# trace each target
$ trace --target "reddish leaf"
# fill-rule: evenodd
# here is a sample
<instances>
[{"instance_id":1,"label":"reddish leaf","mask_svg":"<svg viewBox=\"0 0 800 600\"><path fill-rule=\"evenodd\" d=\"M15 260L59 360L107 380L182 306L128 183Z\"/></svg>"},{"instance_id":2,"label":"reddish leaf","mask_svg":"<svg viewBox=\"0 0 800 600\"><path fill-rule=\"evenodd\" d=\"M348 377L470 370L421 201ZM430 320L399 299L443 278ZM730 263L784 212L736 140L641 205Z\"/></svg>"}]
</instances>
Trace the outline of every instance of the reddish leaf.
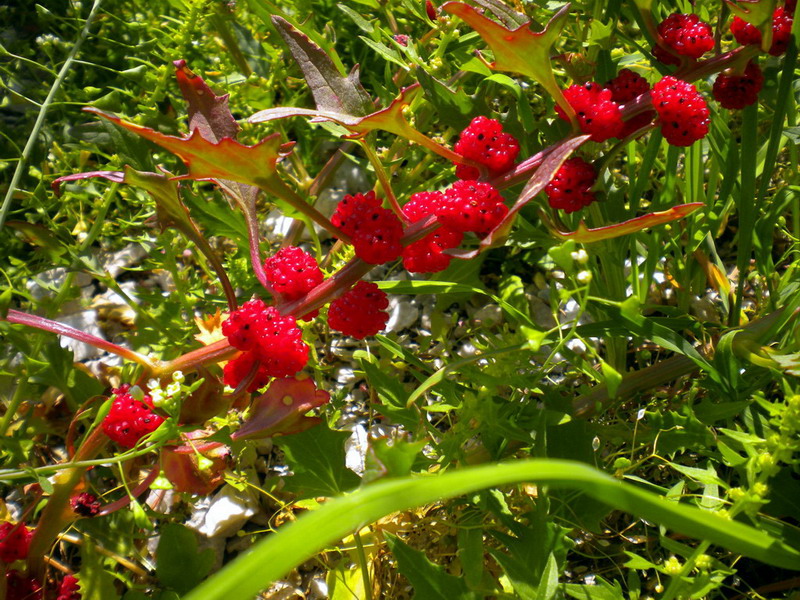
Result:
<instances>
[{"instance_id":1,"label":"reddish leaf","mask_svg":"<svg viewBox=\"0 0 800 600\"><path fill-rule=\"evenodd\" d=\"M60 196L61 192L61 183L97 177L105 178L116 183L122 183L124 179L124 172L106 171L94 171L92 172L78 173L60 177L54 180L51 185L56 196Z\"/></svg>"},{"instance_id":2,"label":"reddish leaf","mask_svg":"<svg viewBox=\"0 0 800 600\"><path fill-rule=\"evenodd\" d=\"M537 81L548 91L567 114L572 115L573 111L565 100L553 73L550 60L550 50L565 25L570 6L566 4L556 13L541 32L532 32L529 21L515 29L510 29L480 14L472 7L464 3L451 1L444 4L442 8L449 13L459 17L476 30L493 51L496 60L488 66L497 70L513 72L527 76Z\"/></svg>"},{"instance_id":3,"label":"reddish leaf","mask_svg":"<svg viewBox=\"0 0 800 600\"><path fill-rule=\"evenodd\" d=\"M199 129L195 129L187 139L163 134L152 129L126 121L114 115L92 108L84 108L85 111L93 113L161 146L180 157L188 167L189 173L181 178L204 180L226 179L268 189L271 181L276 175L276 162L288 148L281 144L278 133L269 136L253 146L244 145L230 138L223 138L216 142L205 139L201 134Z\"/></svg>"},{"instance_id":4,"label":"reddish leaf","mask_svg":"<svg viewBox=\"0 0 800 600\"><path fill-rule=\"evenodd\" d=\"M332 111L284 107L263 110L251 116L248 120L253 123L264 122L294 116L306 116L313 117L311 122L330 121L340 124L352 132L351 137L360 137L375 129L389 132L421 145L453 162L479 167L476 163L467 160L418 131L407 122L402 110L411 103L421 89L417 82L401 91L400 95L386 108L362 117L357 117Z\"/></svg>"},{"instance_id":5,"label":"reddish leaf","mask_svg":"<svg viewBox=\"0 0 800 600\"><path fill-rule=\"evenodd\" d=\"M301 69L313 95L317 108L322 111L327 111L345 115L361 116L367 114L373 107L369 96L360 84L357 65L348 76L343 76L326 52L281 16L274 15L271 20L288 46L293 57Z\"/></svg>"},{"instance_id":6,"label":"reddish leaf","mask_svg":"<svg viewBox=\"0 0 800 600\"><path fill-rule=\"evenodd\" d=\"M474 3L491 11L506 27L515 28L525 25L529 25L531 22L526 15L519 12L505 5L502 0L474 0Z\"/></svg>"},{"instance_id":7,"label":"reddish leaf","mask_svg":"<svg viewBox=\"0 0 800 600\"><path fill-rule=\"evenodd\" d=\"M563 239L570 239L582 243L589 243L616 238L643 230L657 225L664 224L685 217L704 206L704 203L696 202L676 206L669 209L640 216L617 224L591 229L587 228L582 221L575 232L562 232L553 225L546 216L542 215L545 224L554 236Z\"/></svg>"},{"instance_id":8,"label":"reddish leaf","mask_svg":"<svg viewBox=\"0 0 800 600\"><path fill-rule=\"evenodd\" d=\"M216 96L203 79L186 67L186 61L181 59L174 62L177 82L182 94L188 105L190 132L199 131L201 136L212 142L218 142L224 138L235 138L240 129L228 106L228 94L221 96Z\"/></svg>"},{"instance_id":9,"label":"reddish leaf","mask_svg":"<svg viewBox=\"0 0 800 600\"><path fill-rule=\"evenodd\" d=\"M481 242L478 248L474 250L453 250L446 252L458 258L467 259L473 258L480 253L492 248L503 244L511 229L514 220L518 212L538 194L543 190L572 152L589 139L590 135L583 135L568 139L554 147L546 156L521 193L518 199L505 217Z\"/></svg>"},{"instance_id":10,"label":"reddish leaf","mask_svg":"<svg viewBox=\"0 0 800 600\"><path fill-rule=\"evenodd\" d=\"M299 433L319 423L319 418L304 416L311 410L329 402L330 396L326 391L316 389L313 379L301 376L296 377L275 379L266 392L255 400L251 406L249 416L244 422L239 430L232 435L232 439L258 439L283 434Z\"/></svg>"},{"instance_id":11,"label":"reddish leaf","mask_svg":"<svg viewBox=\"0 0 800 600\"><path fill-rule=\"evenodd\" d=\"M180 446L164 446L161 451L161 467L164 475L170 482L176 491L194 494L207 495L211 493L224 482L224 471L229 463L230 452L228 448L218 443L189 442ZM202 469L198 463L200 457L209 462Z\"/></svg>"}]
</instances>

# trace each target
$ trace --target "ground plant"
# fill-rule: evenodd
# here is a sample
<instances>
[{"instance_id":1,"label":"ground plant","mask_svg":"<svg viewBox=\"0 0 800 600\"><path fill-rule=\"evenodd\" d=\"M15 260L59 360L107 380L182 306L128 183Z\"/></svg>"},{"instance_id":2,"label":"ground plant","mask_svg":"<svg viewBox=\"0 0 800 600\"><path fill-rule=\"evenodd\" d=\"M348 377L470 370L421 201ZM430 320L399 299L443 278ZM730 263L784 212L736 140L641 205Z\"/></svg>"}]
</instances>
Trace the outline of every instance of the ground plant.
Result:
<instances>
[{"instance_id":1,"label":"ground plant","mask_svg":"<svg viewBox=\"0 0 800 600\"><path fill-rule=\"evenodd\" d=\"M570 3L523 0L155 0L141 3L97 0L0 5L0 431L0 600L484 599L800 598L800 288L800 199L797 50L794 0L576 0Z\"/></svg>"}]
</instances>

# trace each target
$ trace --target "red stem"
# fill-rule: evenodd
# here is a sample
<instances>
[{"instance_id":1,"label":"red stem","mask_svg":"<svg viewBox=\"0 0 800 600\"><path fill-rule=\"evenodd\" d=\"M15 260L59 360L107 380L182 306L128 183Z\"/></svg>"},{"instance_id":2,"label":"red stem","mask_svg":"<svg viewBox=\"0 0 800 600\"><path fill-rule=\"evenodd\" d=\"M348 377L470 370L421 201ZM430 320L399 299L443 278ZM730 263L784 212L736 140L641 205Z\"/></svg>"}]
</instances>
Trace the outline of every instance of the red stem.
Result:
<instances>
[{"instance_id":1,"label":"red stem","mask_svg":"<svg viewBox=\"0 0 800 600\"><path fill-rule=\"evenodd\" d=\"M37 315L32 315L11 309L4 319L0 316L0 320L5 320L10 323L24 325L54 333L60 336L65 336L117 355L140 364L150 371L156 370L156 364L147 357L101 338L81 331L72 327Z\"/></svg>"}]
</instances>

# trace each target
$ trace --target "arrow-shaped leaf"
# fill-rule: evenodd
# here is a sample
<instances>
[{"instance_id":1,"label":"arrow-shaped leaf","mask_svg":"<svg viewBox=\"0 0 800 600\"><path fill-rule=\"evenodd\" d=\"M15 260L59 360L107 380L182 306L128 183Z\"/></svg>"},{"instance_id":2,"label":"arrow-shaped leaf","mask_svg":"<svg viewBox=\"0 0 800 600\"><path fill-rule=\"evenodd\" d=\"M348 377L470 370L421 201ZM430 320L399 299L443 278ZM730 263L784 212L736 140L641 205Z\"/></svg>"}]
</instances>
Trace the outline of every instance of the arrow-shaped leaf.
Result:
<instances>
[{"instance_id":1,"label":"arrow-shaped leaf","mask_svg":"<svg viewBox=\"0 0 800 600\"><path fill-rule=\"evenodd\" d=\"M489 66L496 70L507 71L525 75L539 82L553 97L566 114L573 116L574 112L564 97L553 73L550 58L551 47L557 39L566 23L570 5L566 4L555 14L542 31L532 32L529 21L515 29L509 29L477 12L474 8L464 3L451 1L444 4L441 9L460 18L472 27L492 49L495 59Z\"/></svg>"},{"instance_id":2,"label":"arrow-shaped leaf","mask_svg":"<svg viewBox=\"0 0 800 600\"><path fill-rule=\"evenodd\" d=\"M575 232L562 232L543 214L541 214L543 221L553 235L564 240L571 239L581 243L589 243L616 238L633 233L658 225L664 224L687 216L702 207L704 203L697 202L678 205L666 210L651 213L630 219L621 223L590 229L581 221Z\"/></svg>"},{"instance_id":3,"label":"arrow-shaped leaf","mask_svg":"<svg viewBox=\"0 0 800 600\"><path fill-rule=\"evenodd\" d=\"M318 109L346 115L364 116L372 109L372 101L360 83L357 65L348 76L342 76L329 56L307 36L282 17L275 15L271 20L289 48L290 52L302 71L311 91Z\"/></svg>"},{"instance_id":4,"label":"arrow-shaped leaf","mask_svg":"<svg viewBox=\"0 0 800 600\"><path fill-rule=\"evenodd\" d=\"M200 129L195 129L188 138L181 138L160 133L150 128L132 123L105 112L88 106L85 111L93 113L114 123L166 149L180 157L188 167L190 173L181 177L200 180L226 179L268 189L270 181L275 178L277 161L285 152L286 146L281 144L279 134L273 134L252 146L247 146L227 137L215 142L202 137Z\"/></svg>"},{"instance_id":5,"label":"arrow-shaped leaf","mask_svg":"<svg viewBox=\"0 0 800 600\"><path fill-rule=\"evenodd\" d=\"M295 116L303 116L312 117L312 122L331 121L342 125L352 133L351 137L360 137L371 131L378 130L387 131L423 146L452 162L466 164L480 168L478 164L466 159L421 133L408 123L403 114L403 109L408 106L420 91L420 85L416 83L400 91L398 97L387 107L363 117L359 117L334 111L284 107L268 109L256 113L249 118L250 123L257 123Z\"/></svg>"}]
</instances>

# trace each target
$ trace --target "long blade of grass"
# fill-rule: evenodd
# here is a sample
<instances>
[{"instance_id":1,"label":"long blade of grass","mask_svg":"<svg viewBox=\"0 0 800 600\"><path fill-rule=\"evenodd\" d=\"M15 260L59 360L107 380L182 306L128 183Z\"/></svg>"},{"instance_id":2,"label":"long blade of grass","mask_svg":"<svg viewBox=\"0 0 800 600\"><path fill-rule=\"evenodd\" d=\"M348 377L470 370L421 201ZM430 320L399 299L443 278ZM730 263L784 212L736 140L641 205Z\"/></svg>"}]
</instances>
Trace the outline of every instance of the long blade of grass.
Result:
<instances>
[{"instance_id":1,"label":"long blade of grass","mask_svg":"<svg viewBox=\"0 0 800 600\"><path fill-rule=\"evenodd\" d=\"M732 551L781 568L800 570L800 551L757 529L694 507L669 501L662 497L622 482L598 470L578 462L554 460L524 460L460 469L432 477L416 476L384 481L332 500L264 539L187 595L183 600L250 600L270 583L348 534L388 514L492 487L527 482L581 491L603 503L682 533L717 544Z\"/></svg>"},{"instance_id":2,"label":"long blade of grass","mask_svg":"<svg viewBox=\"0 0 800 600\"><path fill-rule=\"evenodd\" d=\"M32 130L17 164L6 194L0 207L0 230L3 226L10 208L12 199L32 153L38 138L48 110L67 75L81 47L88 35L92 24L101 4L102 0L95 0L81 32L67 58L61 68L42 105Z\"/></svg>"}]
</instances>

